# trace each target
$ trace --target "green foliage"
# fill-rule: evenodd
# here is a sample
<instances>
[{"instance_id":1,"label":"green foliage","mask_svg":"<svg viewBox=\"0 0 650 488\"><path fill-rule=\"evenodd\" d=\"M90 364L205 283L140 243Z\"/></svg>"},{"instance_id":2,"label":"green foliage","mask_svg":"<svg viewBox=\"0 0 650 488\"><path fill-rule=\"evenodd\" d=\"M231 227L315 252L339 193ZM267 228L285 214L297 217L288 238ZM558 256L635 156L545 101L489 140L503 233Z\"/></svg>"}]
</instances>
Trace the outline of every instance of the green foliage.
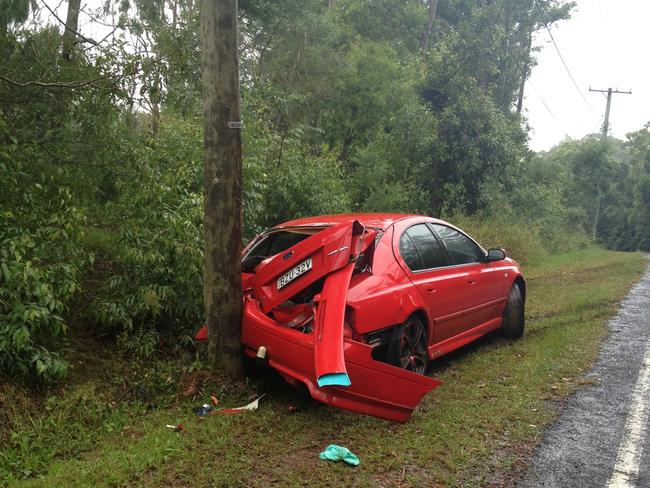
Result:
<instances>
[{"instance_id":1,"label":"green foliage","mask_svg":"<svg viewBox=\"0 0 650 488\"><path fill-rule=\"evenodd\" d=\"M627 136L628 141L624 142L609 138L603 141L599 136L587 136L581 141L568 141L555 148L544 157L558 169L558 173L565 172L563 188L567 194L564 200L566 208L572 208L580 212L575 214L575 222L585 230L591 233L594 227L598 200L601 203L596 235L598 241L613 249L628 251L639 250L650 251L650 196L650 134L647 126L642 129Z\"/></svg>"},{"instance_id":2,"label":"green foliage","mask_svg":"<svg viewBox=\"0 0 650 488\"><path fill-rule=\"evenodd\" d=\"M23 23L27 18L31 8L35 5L33 0L3 0L0 4L0 29L5 29L10 23Z\"/></svg>"},{"instance_id":3,"label":"green foliage","mask_svg":"<svg viewBox=\"0 0 650 488\"><path fill-rule=\"evenodd\" d=\"M61 379L68 371L68 365L59 352L65 342L66 320L71 300L80 287L80 276L92 259L81 250L80 242L86 222L87 198L96 195L93 187L99 176L96 164L112 164L119 156L119 151L112 151L106 146L114 145L114 136L121 131L116 116L119 112L111 97L120 90L109 81L83 90L67 89L61 86L79 79L100 77L109 57L97 58L92 64L81 58L74 67L60 63L59 49L61 37L54 28L32 31L20 31L0 36L0 48L3 54L3 74L16 82L1 82L0 95L0 193L0 369L17 378L45 383Z\"/></svg>"},{"instance_id":4,"label":"green foliage","mask_svg":"<svg viewBox=\"0 0 650 488\"><path fill-rule=\"evenodd\" d=\"M68 302L78 290L79 266L83 262L78 245L83 222L82 214L74 206L70 189L54 185L47 177L36 181L26 178L19 164L14 164L8 174L15 176L0 181L0 192L3 210L0 215L0 325L0 370L19 378L48 382L62 378L69 366L56 352L67 328L63 316ZM0 168L4 174L8 172L9 163L0 161Z\"/></svg>"},{"instance_id":5,"label":"green foliage","mask_svg":"<svg viewBox=\"0 0 650 488\"><path fill-rule=\"evenodd\" d=\"M174 336L173 343L186 343L189 334L201 324L202 282L202 193L200 160L202 152L200 144L201 133L195 124L177 120L163 125L157 138L135 147L134 165L127 174L139 174L137 179L130 177L120 178L115 182L117 198L96 211L101 212L103 225L92 230L85 245L97 256L92 270L99 282L97 287L92 289L89 309L90 317L97 325L119 337L119 342L124 348L145 356L151 355L157 350L161 337Z\"/></svg>"}]
</instances>

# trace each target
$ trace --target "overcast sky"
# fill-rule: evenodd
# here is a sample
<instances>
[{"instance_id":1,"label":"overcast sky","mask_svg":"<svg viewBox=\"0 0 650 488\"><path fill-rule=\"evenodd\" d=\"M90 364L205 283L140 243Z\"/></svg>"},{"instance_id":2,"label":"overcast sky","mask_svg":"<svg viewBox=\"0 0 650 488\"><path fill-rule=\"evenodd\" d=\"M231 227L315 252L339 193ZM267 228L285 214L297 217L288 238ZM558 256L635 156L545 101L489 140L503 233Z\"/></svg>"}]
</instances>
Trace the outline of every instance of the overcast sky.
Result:
<instances>
[{"instance_id":1,"label":"overcast sky","mask_svg":"<svg viewBox=\"0 0 650 488\"><path fill-rule=\"evenodd\" d=\"M590 85L595 89L617 88L622 91L632 90L633 95L613 95L610 119L610 134L623 140L626 133L638 130L650 120L650 66L646 52L650 39L650 0L578 0L570 20L559 23L551 30L556 42L582 94L574 86L547 34L539 34L536 45L543 47L526 89L525 109L531 127L530 146L535 150L549 149L567 136L578 139L589 133L598 132L602 126L606 100L604 94L588 92Z\"/></svg>"}]
</instances>

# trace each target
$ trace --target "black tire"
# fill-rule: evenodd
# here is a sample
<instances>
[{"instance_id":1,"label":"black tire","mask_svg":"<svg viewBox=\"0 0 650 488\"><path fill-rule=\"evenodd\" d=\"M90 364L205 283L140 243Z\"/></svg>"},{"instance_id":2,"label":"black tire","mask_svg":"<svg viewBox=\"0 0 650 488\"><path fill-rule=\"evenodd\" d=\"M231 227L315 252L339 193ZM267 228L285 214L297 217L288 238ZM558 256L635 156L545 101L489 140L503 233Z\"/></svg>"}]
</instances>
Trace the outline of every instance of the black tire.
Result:
<instances>
[{"instance_id":1,"label":"black tire","mask_svg":"<svg viewBox=\"0 0 650 488\"><path fill-rule=\"evenodd\" d=\"M388 348L388 362L400 368L420 374L425 374L428 359L427 346L427 334L423 323L418 317L413 315L400 325L396 327Z\"/></svg>"},{"instance_id":2,"label":"black tire","mask_svg":"<svg viewBox=\"0 0 650 488\"><path fill-rule=\"evenodd\" d=\"M518 284L514 284L509 293L506 306L503 317L503 322L501 328L502 335L513 340L519 338L523 335L525 326L524 307L524 302L521 290Z\"/></svg>"}]
</instances>

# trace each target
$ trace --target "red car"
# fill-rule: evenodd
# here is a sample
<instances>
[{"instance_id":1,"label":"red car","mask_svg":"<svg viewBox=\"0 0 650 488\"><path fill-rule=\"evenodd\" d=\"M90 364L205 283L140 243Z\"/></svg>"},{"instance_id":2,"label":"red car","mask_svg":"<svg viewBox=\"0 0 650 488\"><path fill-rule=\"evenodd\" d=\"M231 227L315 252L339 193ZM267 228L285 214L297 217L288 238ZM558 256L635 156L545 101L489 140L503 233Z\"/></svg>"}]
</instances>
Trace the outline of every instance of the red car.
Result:
<instances>
[{"instance_id":1,"label":"red car","mask_svg":"<svg viewBox=\"0 0 650 488\"><path fill-rule=\"evenodd\" d=\"M425 216L394 214L344 214L303 218L284 223L258 236L244 249L242 261L244 300L242 339L245 353L273 367L291 384L305 384L313 398L331 405L396 421L406 421L424 394L439 385L438 381L424 375L428 361L439 357L497 329L514 339L523 335L526 285L518 264L501 249L486 250L461 230L446 222Z\"/></svg>"}]
</instances>

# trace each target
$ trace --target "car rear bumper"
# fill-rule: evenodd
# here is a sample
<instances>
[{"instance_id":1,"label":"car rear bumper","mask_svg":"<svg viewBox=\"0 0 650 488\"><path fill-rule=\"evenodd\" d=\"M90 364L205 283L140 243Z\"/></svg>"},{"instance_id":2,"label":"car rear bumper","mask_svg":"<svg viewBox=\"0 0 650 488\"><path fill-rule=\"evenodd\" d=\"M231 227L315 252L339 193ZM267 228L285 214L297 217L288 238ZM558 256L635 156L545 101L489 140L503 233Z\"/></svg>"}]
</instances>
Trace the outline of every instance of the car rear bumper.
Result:
<instances>
[{"instance_id":1,"label":"car rear bumper","mask_svg":"<svg viewBox=\"0 0 650 488\"><path fill-rule=\"evenodd\" d=\"M371 355L372 349L369 345L346 338L344 342L344 351L345 363L351 383L349 387L329 386L319 387L316 376L313 333L303 333L281 325L262 312L258 301L248 295L244 300L244 309L242 325L242 341L246 354L255 357L260 347L264 346L269 366L273 367L289 382L293 384L301 383L305 385L314 399L333 406L394 421L405 422L410 418L412 412L425 394L440 384L437 380L417 374L374 360Z\"/></svg>"}]
</instances>

